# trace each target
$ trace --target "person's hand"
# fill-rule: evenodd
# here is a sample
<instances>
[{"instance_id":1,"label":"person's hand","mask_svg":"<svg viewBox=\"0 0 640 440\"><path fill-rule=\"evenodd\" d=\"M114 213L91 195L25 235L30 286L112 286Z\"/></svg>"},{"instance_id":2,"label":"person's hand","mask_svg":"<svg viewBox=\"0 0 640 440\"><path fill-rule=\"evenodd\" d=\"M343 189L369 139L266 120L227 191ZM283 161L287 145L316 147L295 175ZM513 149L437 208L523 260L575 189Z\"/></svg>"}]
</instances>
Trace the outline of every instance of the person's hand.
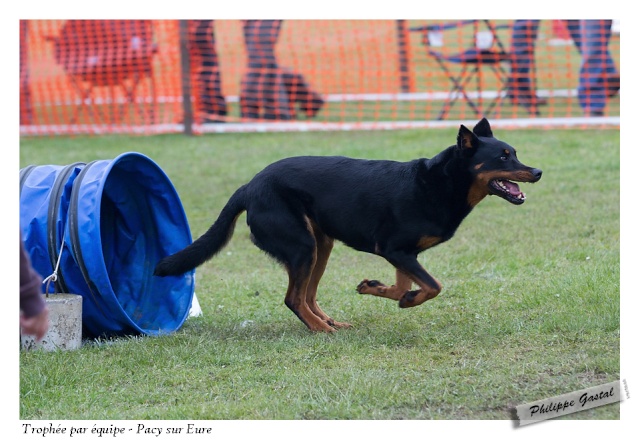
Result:
<instances>
[{"instance_id":1,"label":"person's hand","mask_svg":"<svg viewBox=\"0 0 640 440\"><path fill-rule=\"evenodd\" d=\"M21 312L20 317L20 325L22 329L22 333L35 336L37 342L39 342L45 335L49 327L49 321L48 317L49 311L45 308L41 313L35 316L28 318L24 317L24 316Z\"/></svg>"}]
</instances>

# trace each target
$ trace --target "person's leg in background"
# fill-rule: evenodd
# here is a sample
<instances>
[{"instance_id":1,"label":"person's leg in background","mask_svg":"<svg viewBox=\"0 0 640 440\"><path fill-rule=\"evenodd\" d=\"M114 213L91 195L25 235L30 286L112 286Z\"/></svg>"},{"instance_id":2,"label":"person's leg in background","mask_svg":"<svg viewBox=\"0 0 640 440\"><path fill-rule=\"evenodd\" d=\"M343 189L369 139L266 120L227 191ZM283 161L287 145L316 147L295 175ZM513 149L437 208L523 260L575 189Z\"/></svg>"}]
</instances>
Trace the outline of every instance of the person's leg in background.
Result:
<instances>
[{"instance_id":1,"label":"person's leg in background","mask_svg":"<svg viewBox=\"0 0 640 440\"><path fill-rule=\"evenodd\" d=\"M513 103L525 108L531 115L539 115L538 106L546 104L546 101L537 97L532 76L535 61L534 56L535 43L537 38L540 20L515 20L513 25L511 46L512 56L511 70L509 82L509 97Z\"/></svg>"},{"instance_id":2,"label":"person's leg in background","mask_svg":"<svg viewBox=\"0 0 640 440\"><path fill-rule=\"evenodd\" d=\"M245 47L247 55L247 70L241 80L240 103L240 112L242 118L257 119L261 117L262 84L263 58L258 47L257 28L258 20L243 20L242 24Z\"/></svg>"},{"instance_id":3,"label":"person's leg in background","mask_svg":"<svg viewBox=\"0 0 640 440\"><path fill-rule=\"evenodd\" d=\"M300 109L307 118L314 118L324 104L324 100L322 96L311 88L302 74L294 72L289 69L285 69L282 74L282 78L287 92L290 103L297 103Z\"/></svg>"},{"instance_id":4,"label":"person's leg in background","mask_svg":"<svg viewBox=\"0 0 640 440\"><path fill-rule=\"evenodd\" d=\"M247 20L242 23L248 59L247 72L244 76L241 83L241 113L243 118L261 118L269 120L296 120L296 103L307 118L315 117L325 103L322 96L311 88L303 75L289 68L280 66L276 58L275 49L284 20Z\"/></svg>"},{"instance_id":5,"label":"person's leg in background","mask_svg":"<svg viewBox=\"0 0 640 440\"><path fill-rule=\"evenodd\" d=\"M243 24L244 36L248 59L247 72L242 80L241 93L241 115L246 118L262 118L272 120L288 120L295 119L294 109L289 101L286 88L281 76L282 70L278 64L275 53L275 47L279 37L283 20L246 20Z\"/></svg>"},{"instance_id":6,"label":"person's leg in background","mask_svg":"<svg viewBox=\"0 0 640 440\"><path fill-rule=\"evenodd\" d=\"M568 20L567 24L570 34L579 50L582 58L579 76L578 96L579 103L586 116L603 116L608 98L614 96L620 88L620 76L608 49L611 32L612 20Z\"/></svg>"},{"instance_id":7,"label":"person's leg in background","mask_svg":"<svg viewBox=\"0 0 640 440\"><path fill-rule=\"evenodd\" d=\"M20 125L32 124L34 121L31 90L29 77L28 44L28 20L20 20L20 105Z\"/></svg>"},{"instance_id":8,"label":"person's leg in background","mask_svg":"<svg viewBox=\"0 0 640 440\"><path fill-rule=\"evenodd\" d=\"M227 105L222 90L222 85L217 52L215 46L214 20L191 20L190 42L192 55L197 64L196 75L197 110L196 119L201 122L224 122L224 118L227 114Z\"/></svg>"}]
</instances>

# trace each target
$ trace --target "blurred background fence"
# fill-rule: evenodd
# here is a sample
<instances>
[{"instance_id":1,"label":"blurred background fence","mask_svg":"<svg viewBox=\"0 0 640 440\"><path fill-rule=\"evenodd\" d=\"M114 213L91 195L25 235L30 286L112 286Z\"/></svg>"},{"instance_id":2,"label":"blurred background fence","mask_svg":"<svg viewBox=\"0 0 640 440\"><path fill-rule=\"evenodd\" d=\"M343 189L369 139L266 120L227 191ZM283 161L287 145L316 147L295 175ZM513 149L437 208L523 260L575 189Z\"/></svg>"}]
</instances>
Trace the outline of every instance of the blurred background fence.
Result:
<instances>
[{"instance_id":1,"label":"blurred background fence","mask_svg":"<svg viewBox=\"0 0 640 440\"><path fill-rule=\"evenodd\" d=\"M445 22L422 20L25 20L20 22L20 127L22 136L92 133L151 133L263 130L290 130L411 127L440 122L474 119L484 115L494 120L533 121L546 124L598 123L620 125L620 34L617 20L572 20L470 20Z\"/></svg>"}]
</instances>

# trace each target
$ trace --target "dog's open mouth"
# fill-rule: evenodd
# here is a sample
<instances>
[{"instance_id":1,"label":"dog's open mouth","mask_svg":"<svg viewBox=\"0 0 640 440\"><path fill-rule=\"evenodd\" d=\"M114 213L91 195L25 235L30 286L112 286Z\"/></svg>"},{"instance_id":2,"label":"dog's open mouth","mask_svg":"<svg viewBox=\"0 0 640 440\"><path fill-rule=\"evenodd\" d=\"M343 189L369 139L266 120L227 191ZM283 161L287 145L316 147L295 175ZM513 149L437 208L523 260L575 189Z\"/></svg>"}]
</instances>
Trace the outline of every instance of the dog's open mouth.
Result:
<instances>
[{"instance_id":1,"label":"dog's open mouth","mask_svg":"<svg viewBox=\"0 0 640 440\"><path fill-rule=\"evenodd\" d=\"M508 180L500 179L496 179L489 182L489 187L492 194L497 195L503 198L513 204L522 204L526 199L526 195L520 191L519 185L514 182Z\"/></svg>"}]
</instances>

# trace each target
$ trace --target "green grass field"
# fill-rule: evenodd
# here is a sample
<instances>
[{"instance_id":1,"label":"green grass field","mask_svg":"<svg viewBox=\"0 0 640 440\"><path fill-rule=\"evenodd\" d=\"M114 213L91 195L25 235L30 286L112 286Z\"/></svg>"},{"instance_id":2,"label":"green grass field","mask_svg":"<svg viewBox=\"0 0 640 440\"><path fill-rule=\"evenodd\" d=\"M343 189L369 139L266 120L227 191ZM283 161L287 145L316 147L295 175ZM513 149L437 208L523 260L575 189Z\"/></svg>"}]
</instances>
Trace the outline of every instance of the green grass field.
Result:
<instances>
[{"instance_id":1,"label":"green grass field","mask_svg":"<svg viewBox=\"0 0 640 440\"><path fill-rule=\"evenodd\" d=\"M135 337L87 343L79 350L67 352L20 352L20 419L279 419L510 419L513 406L620 379L620 140L618 130L570 130L494 130L497 136L515 146L522 162L545 170L541 182L525 186L527 202L517 207L490 196L469 215L452 240L422 254L418 259L445 287L437 298L413 309L401 309L386 299L358 295L354 288L365 277L393 283L394 269L380 258L336 245L320 287L319 303L333 318L354 323L354 328L331 334L312 334L283 304L287 281L285 271L251 244L243 216L227 249L197 270L197 294L204 316L188 319L180 331L165 337ZM455 129L405 131L237 134L199 136L23 138L20 143L20 166L109 159L129 150L149 155L168 174L180 194L195 238L204 232L215 219L233 191L269 163L285 156L309 154L404 160L432 156L455 141ZM572 419L619 419L618 403L568 416Z\"/></svg>"}]
</instances>

